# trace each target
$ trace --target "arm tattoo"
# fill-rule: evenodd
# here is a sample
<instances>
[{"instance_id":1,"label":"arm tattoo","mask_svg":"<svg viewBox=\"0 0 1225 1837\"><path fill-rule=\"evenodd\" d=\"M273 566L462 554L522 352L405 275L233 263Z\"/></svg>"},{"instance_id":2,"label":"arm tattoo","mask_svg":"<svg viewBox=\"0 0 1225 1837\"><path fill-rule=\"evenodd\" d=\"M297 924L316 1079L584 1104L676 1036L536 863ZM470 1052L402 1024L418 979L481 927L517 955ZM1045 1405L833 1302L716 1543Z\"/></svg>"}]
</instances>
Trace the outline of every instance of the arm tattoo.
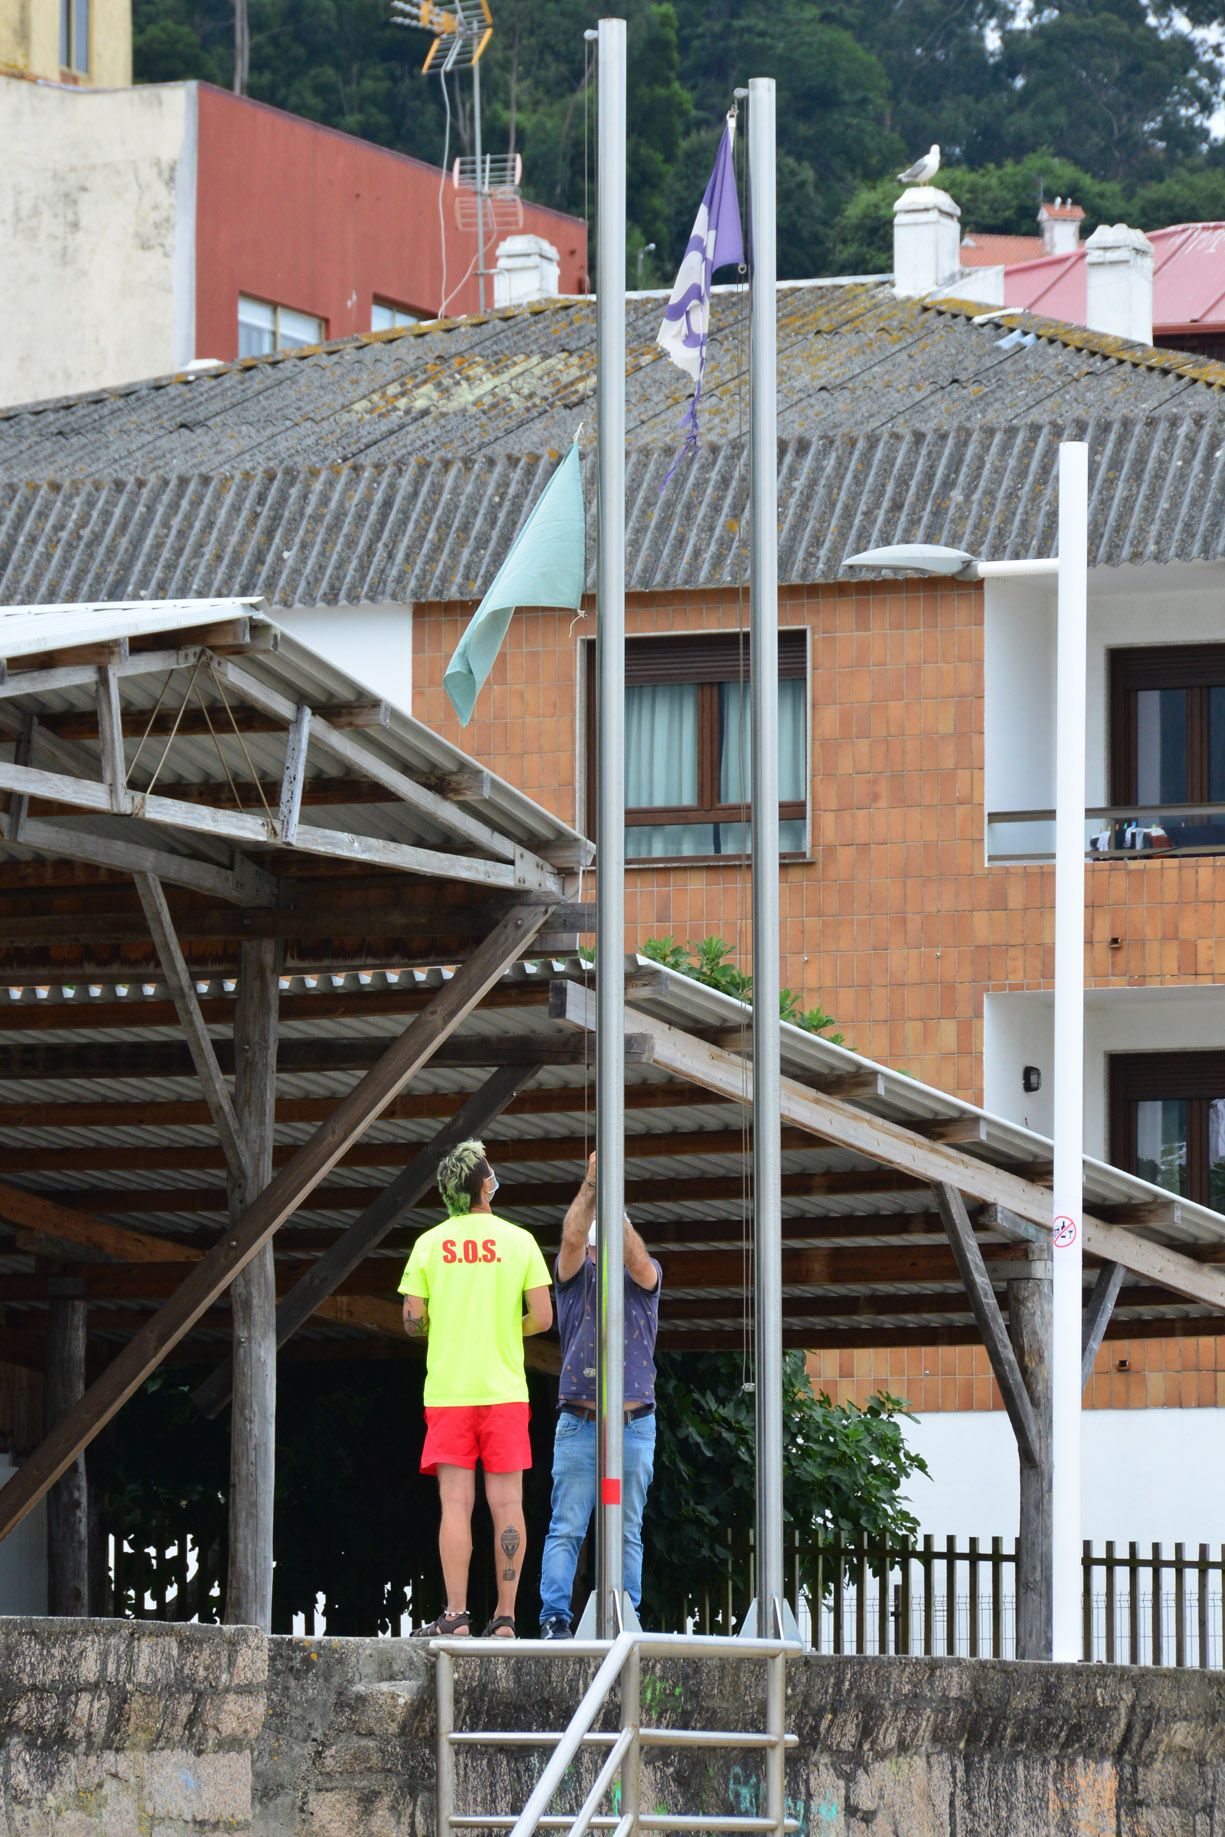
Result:
<instances>
[{"instance_id":1,"label":"arm tattoo","mask_svg":"<svg viewBox=\"0 0 1225 1837\"><path fill-rule=\"evenodd\" d=\"M505 1581L515 1580L517 1572L514 1560L521 1543L520 1533L513 1527L507 1527L501 1532L500 1545L506 1559L506 1566L501 1574Z\"/></svg>"},{"instance_id":2,"label":"arm tattoo","mask_svg":"<svg viewBox=\"0 0 1225 1837\"><path fill-rule=\"evenodd\" d=\"M424 1337L428 1336L428 1320L426 1316L416 1317L409 1315L404 1318L405 1330L408 1336L413 1338Z\"/></svg>"}]
</instances>

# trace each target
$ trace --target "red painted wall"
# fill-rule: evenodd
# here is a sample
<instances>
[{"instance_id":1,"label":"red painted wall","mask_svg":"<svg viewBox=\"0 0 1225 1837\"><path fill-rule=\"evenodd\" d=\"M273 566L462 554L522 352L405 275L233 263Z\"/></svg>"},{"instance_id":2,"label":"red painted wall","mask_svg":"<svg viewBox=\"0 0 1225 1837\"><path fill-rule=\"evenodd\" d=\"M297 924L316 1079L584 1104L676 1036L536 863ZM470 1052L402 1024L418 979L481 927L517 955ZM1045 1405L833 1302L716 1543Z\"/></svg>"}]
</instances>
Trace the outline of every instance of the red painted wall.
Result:
<instances>
[{"instance_id":1,"label":"red painted wall","mask_svg":"<svg viewBox=\"0 0 1225 1837\"><path fill-rule=\"evenodd\" d=\"M437 168L202 83L198 87L198 156L196 254L196 356L230 360L237 355L237 302L241 293L321 316L329 339L369 331L373 296L431 317L437 314L443 292ZM525 202L523 231L542 236L559 250L561 292L581 292L586 265L586 226L576 218ZM475 257L475 231L456 229L450 181L442 195L447 247L447 289L454 289ZM474 273L450 299L449 316L478 311L477 281ZM492 282L487 284L487 304L492 305Z\"/></svg>"}]
</instances>

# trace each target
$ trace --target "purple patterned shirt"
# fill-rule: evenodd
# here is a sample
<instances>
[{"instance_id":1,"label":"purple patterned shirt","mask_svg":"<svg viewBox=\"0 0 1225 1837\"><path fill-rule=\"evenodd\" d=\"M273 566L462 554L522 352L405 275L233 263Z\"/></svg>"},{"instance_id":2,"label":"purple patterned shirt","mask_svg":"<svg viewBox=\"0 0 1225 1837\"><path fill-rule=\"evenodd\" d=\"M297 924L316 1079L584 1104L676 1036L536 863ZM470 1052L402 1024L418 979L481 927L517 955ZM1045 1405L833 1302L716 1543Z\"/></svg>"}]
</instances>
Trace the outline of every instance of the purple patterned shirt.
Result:
<instances>
[{"instance_id":1,"label":"purple patterned shirt","mask_svg":"<svg viewBox=\"0 0 1225 1837\"><path fill-rule=\"evenodd\" d=\"M581 1269L566 1282L559 1278L555 1258L554 1269L557 1314L562 1353L559 1402L596 1404L596 1264L590 1256L585 1256ZM655 1368L654 1358L662 1274L658 1261L651 1259L658 1277L654 1289L646 1292L627 1271L624 1280L625 1355L624 1396L627 1407L654 1402Z\"/></svg>"}]
</instances>

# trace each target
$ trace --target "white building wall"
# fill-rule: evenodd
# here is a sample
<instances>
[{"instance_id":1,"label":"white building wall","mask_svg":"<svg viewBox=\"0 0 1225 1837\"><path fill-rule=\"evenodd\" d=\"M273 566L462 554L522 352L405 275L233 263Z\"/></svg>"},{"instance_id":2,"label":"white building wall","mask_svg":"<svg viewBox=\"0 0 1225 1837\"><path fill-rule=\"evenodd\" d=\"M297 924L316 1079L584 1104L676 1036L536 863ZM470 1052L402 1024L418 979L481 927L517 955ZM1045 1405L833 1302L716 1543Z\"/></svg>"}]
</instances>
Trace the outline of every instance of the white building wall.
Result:
<instances>
[{"instance_id":1,"label":"white building wall","mask_svg":"<svg viewBox=\"0 0 1225 1837\"><path fill-rule=\"evenodd\" d=\"M276 608L271 615L281 627L380 696L412 714L412 605L390 603L337 606Z\"/></svg>"},{"instance_id":2,"label":"white building wall","mask_svg":"<svg viewBox=\"0 0 1225 1837\"><path fill-rule=\"evenodd\" d=\"M196 86L187 83L102 92L0 79L0 405L7 406L137 380L181 369L195 356Z\"/></svg>"},{"instance_id":3,"label":"white building wall","mask_svg":"<svg viewBox=\"0 0 1225 1837\"><path fill-rule=\"evenodd\" d=\"M984 811L1054 808L1055 597L1053 583L987 582L984 597ZM1090 577L1087 648L1086 791L1089 808L1108 803L1108 651L1153 644L1225 643L1225 568L1212 564L1093 571ZM1053 823L998 826L988 838L989 855L1053 852Z\"/></svg>"},{"instance_id":4,"label":"white building wall","mask_svg":"<svg viewBox=\"0 0 1225 1837\"><path fill-rule=\"evenodd\" d=\"M1100 1545L1106 1540L1220 1545L1225 1539L1225 1409L1085 1410L1082 1419L1082 1535ZM909 1502L925 1534L935 1537L1015 1537L1018 1528L1019 1484L1015 1443L1007 1416L1003 1411L933 1412L906 1426L906 1439L929 1463L931 1482L915 1475L908 1487Z\"/></svg>"}]
</instances>

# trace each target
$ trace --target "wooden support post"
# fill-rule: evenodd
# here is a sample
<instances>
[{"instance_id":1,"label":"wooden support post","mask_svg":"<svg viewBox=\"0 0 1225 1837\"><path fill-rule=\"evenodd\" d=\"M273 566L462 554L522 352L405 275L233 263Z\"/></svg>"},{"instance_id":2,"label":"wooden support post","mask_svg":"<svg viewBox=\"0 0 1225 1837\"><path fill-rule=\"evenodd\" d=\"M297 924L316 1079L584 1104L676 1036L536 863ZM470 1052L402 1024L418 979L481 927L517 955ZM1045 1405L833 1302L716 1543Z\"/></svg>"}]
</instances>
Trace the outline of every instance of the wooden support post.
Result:
<instances>
[{"instance_id":1,"label":"wooden support post","mask_svg":"<svg viewBox=\"0 0 1225 1837\"><path fill-rule=\"evenodd\" d=\"M1036 1428L1037 1462L1020 1461L1020 1501L1017 1568L1018 1612L1017 1658L1049 1661L1053 1647L1052 1517L1053 1475L1051 1444L1052 1417L1051 1352L1053 1295L1050 1251L1035 1249L1007 1286L1010 1337L1033 1412Z\"/></svg>"},{"instance_id":2,"label":"wooden support post","mask_svg":"<svg viewBox=\"0 0 1225 1837\"><path fill-rule=\"evenodd\" d=\"M48 1613L58 1616L85 1617L90 1612L89 1583L89 1516L85 1457L82 1451L49 1494L47 1504ZM82 1280L70 1277L52 1277L49 1313L45 1402L46 1428L50 1430L77 1405L85 1390L87 1305Z\"/></svg>"},{"instance_id":3,"label":"wooden support post","mask_svg":"<svg viewBox=\"0 0 1225 1837\"><path fill-rule=\"evenodd\" d=\"M1121 1288L1125 1272L1121 1264L1106 1260L1101 1264L1084 1313L1082 1333L1082 1390L1088 1381Z\"/></svg>"},{"instance_id":4,"label":"wooden support post","mask_svg":"<svg viewBox=\"0 0 1225 1837\"><path fill-rule=\"evenodd\" d=\"M961 1193L951 1186L937 1185L932 1189L973 1314L981 1334L1015 1434L1023 1463L1037 1466L1039 1458L1038 1430L1035 1415Z\"/></svg>"},{"instance_id":5,"label":"wooden support post","mask_svg":"<svg viewBox=\"0 0 1225 1837\"><path fill-rule=\"evenodd\" d=\"M98 668L96 688L99 742L103 777L109 792L110 806L114 812L123 812L126 808L126 767L123 738L122 717L117 677L112 666Z\"/></svg>"},{"instance_id":6,"label":"wooden support post","mask_svg":"<svg viewBox=\"0 0 1225 1837\"><path fill-rule=\"evenodd\" d=\"M551 914L548 905L534 903L513 907L385 1051L379 1060L247 1209L243 1217L186 1276L178 1291L150 1317L80 1400L0 1490L0 1540L16 1526L242 1270L433 1055L435 1051L538 935Z\"/></svg>"},{"instance_id":7,"label":"wooden support post","mask_svg":"<svg viewBox=\"0 0 1225 1837\"><path fill-rule=\"evenodd\" d=\"M406 1209L416 1204L434 1184L439 1161L455 1143L482 1131L536 1074L535 1066L499 1067L465 1102L455 1116L441 1126L350 1227L312 1263L308 1271L281 1300L276 1311L276 1346L281 1346L294 1335L396 1224ZM230 1398L232 1378L231 1366L224 1363L198 1387L192 1398L204 1413L215 1416Z\"/></svg>"},{"instance_id":8,"label":"wooden support post","mask_svg":"<svg viewBox=\"0 0 1225 1837\"><path fill-rule=\"evenodd\" d=\"M312 714L309 706L303 705L297 709L287 737L286 753L280 788L277 819L281 841L285 846L291 846L296 837L299 824Z\"/></svg>"},{"instance_id":9,"label":"wooden support post","mask_svg":"<svg viewBox=\"0 0 1225 1837\"><path fill-rule=\"evenodd\" d=\"M229 1520L229 1560L224 1617L229 1623L252 1625L271 1632L276 1398L276 1287L273 1246L269 1240L234 1279L231 1296L234 1403L231 1422ZM234 1103L246 1158L246 1171L228 1179L231 1224L235 1227L271 1178L274 1136L280 952L275 940L245 940L240 949L239 982L234 1023L235 1067Z\"/></svg>"}]
</instances>

